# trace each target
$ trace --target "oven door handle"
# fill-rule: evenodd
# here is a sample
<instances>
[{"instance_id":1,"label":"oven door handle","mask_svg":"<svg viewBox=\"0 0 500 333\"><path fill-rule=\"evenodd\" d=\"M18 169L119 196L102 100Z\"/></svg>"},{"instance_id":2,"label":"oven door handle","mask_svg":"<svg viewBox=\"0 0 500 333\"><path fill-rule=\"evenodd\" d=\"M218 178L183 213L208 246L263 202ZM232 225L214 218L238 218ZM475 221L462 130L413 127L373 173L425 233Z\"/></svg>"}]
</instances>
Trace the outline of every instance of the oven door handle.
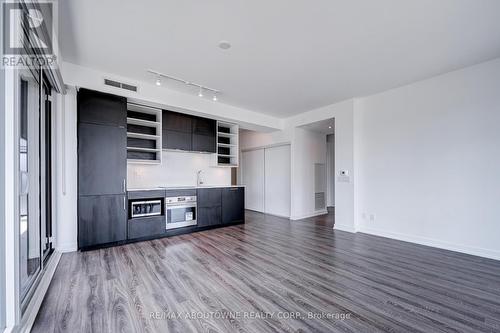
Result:
<instances>
[{"instance_id":1,"label":"oven door handle","mask_svg":"<svg viewBox=\"0 0 500 333\"><path fill-rule=\"evenodd\" d=\"M167 203L166 205L167 209L180 208L196 208L196 203L190 204L184 204L186 203L180 204L169 204Z\"/></svg>"}]
</instances>

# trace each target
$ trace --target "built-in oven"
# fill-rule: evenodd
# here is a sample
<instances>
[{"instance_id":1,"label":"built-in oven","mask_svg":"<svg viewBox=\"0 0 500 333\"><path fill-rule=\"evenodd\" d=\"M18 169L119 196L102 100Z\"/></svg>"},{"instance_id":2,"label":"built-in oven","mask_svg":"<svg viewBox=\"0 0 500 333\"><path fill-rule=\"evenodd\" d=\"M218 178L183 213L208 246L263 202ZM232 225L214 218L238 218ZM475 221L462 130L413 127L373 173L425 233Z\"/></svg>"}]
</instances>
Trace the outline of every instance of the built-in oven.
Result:
<instances>
[{"instance_id":1,"label":"built-in oven","mask_svg":"<svg viewBox=\"0 0 500 333\"><path fill-rule=\"evenodd\" d=\"M163 201L162 199L149 199L145 200L131 201L130 206L130 217L132 218L149 217L162 215L162 211Z\"/></svg>"},{"instance_id":2,"label":"built-in oven","mask_svg":"<svg viewBox=\"0 0 500 333\"><path fill-rule=\"evenodd\" d=\"M197 196L179 196L177 197L169 197L165 198L166 216L166 229L172 229L181 227L192 226L197 224Z\"/></svg>"}]
</instances>

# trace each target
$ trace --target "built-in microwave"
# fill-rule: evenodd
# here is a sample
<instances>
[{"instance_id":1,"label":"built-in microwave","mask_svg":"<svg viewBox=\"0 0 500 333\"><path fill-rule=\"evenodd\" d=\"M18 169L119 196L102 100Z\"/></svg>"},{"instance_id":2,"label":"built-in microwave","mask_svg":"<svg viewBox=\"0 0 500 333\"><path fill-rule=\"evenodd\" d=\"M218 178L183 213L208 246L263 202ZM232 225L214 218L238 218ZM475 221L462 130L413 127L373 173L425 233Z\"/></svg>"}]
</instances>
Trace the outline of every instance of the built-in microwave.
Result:
<instances>
[{"instance_id":1,"label":"built-in microwave","mask_svg":"<svg viewBox=\"0 0 500 333\"><path fill-rule=\"evenodd\" d=\"M130 217L133 218L146 217L157 216L162 215L163 200L159 199L149 199L151 200L132 201L131 206Z\"/></svg>"}]
</instances>

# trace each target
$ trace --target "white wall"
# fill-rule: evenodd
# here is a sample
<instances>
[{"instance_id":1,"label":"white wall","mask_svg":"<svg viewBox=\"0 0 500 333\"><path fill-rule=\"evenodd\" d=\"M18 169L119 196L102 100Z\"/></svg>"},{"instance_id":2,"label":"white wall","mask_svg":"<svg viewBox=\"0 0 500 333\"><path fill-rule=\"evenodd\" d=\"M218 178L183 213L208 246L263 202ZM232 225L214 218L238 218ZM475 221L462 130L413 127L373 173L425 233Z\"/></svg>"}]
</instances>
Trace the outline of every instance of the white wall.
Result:
<instances>
[{"instance_id":1,"label":"white wall","mask_svg":"<svg viewBox=\"0 0 500 333\"><path fill-rule=\"evenodd\" d=\"M207 154L187 152L162 151L162 165L128 164L127 169L127 184L128 188L148 188L160 186L195 186L197 181L197 171L202 169L201 178L205 185L231 185L231 172L230 168L221 168L213 167L215 162L213 154Z\"/></svg>"},{"instance_id":2,"label":"white wall","mask_svg":"<svg viewBox=\"0 0 500 333\"><path fill-rule=\"evenodd\" d=\"M359 192L358 227L362 231L500 259L500 202L500 59L492 61L361 99L356 111L359 121L357 130L359 141ZM370 214L375 214L375 220L370 222Z\"/></svg>"}]
</instances>

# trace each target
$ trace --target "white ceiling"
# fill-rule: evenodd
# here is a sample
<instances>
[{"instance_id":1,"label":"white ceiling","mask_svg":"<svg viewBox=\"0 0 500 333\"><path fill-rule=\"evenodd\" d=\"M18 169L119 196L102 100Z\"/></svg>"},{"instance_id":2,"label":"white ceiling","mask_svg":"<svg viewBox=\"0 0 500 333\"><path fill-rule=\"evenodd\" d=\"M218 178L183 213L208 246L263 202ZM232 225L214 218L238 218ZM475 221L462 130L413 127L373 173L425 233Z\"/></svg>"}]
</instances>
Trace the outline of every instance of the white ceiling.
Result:
<instances>
[{"instance_id":1,"label":"white ceiling","mask_svg":"<svg viewBox=\"0 0 500 333\"><path fill-rule=\"evenodd\" d=\"M222 90L221 102L279 117L285 117L353 97L368 95L500 56L500 0L294 0L252 1L230 0L152 0L148 1L126 0L67 0L59 2L60 14L60 40L63 60L136 79L154 82L155 78L145 72L149 68ZM233 47L225 51L217 47L220 40L229 40ZM188 88L175 86L181 91Z\"/></svg>"},{"instance_id":2,"label":"white ceiling","mask_svg":"<svg viewBox=\"0 0 500 333\"><path fill-rule=\"evenodd\" d=\"M330 134L334 134L335 128L335 119L333 118L329 118L331 119L326 119L312 123L301 126L299 126L303 128L312 131L328 135Z\"/></svg>"}]
</instances>

